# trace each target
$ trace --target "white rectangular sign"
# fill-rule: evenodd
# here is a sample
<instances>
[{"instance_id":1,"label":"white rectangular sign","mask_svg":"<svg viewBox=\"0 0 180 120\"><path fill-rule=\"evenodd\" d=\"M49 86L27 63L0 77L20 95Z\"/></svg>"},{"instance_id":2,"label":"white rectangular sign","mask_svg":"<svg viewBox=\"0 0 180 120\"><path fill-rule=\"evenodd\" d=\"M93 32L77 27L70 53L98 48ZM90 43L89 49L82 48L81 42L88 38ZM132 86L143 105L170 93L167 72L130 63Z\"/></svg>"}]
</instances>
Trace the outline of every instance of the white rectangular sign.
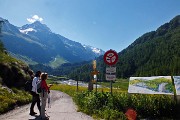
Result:
<instances>
[{"instance_id":1,"label":"white rectangular sign","mask_svg":"<svg viewBox=\"0 0 180 120\"><path fill-rule=\"evenodd\" d=\"M129 82L128 93L135 93L152 94L167 94L172 95L174 94L172 80L171 76L152 76L150 77L130 77ZM151 82L151 85L148 84ZM166 87L167 86L169 87Z\"/></svg>"},{"instance_id":2,"label":"white rectangular sign","mask_svg":"<svg viewBox=\"0 0 180 120\"><path fill-rule=\"evenodd\" d=\"M116 75L106 74L106 80L115 80L116 79Z\"/></svg>"},{"instance_id":3,"label":"white rectangular sign","mask_svg":"<svg viewBox=\"0 0 180 120\"><path fill-rule=\"evenodd\" d=\"M106 67L106 73L116 73L116 67Z\"/></svg>"}]
</instances>

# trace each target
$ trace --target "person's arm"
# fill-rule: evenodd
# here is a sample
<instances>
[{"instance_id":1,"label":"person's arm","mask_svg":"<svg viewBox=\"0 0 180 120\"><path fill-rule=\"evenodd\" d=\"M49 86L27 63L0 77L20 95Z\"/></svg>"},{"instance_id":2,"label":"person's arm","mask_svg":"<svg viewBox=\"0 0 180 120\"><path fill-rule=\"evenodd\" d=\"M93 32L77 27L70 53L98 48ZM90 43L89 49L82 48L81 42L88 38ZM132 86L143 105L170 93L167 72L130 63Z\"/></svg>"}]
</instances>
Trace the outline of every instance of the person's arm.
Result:
<instances>
[{"instance_id":1,"label":"person's arm","mask_svg":"<svg viewBox=\"0 0 180 120\"><path fill-rule=\"evenodd\" d=\"M46 81L44 79L42 82L42 88L43 88L47 89L45 90L49 92L49 87L47 85Z\"/></svg>"},{"instance_id":2,"label":"person's arm","mask_svg":"<svg viewBox=\"0 0 180 120\"><path fill-rule=\"evenodd\" d=\"M32 82L32 91L34 92L38 91L36 90L37 88L36 87L36 83L38 79L39 78L35 77Z\"/></svg>"},{"instance_id":3,"label":"person's arm","mask_svg":"<svg viewBox=\"0 0 180 120\"><path fill-rule=\"evenodd\" d=\"M35 87L36 86L37 78L35 77L32 82L32 86Z\"/></svg>"},{"instance_id":4,"label":"person's arm","mask_svg":"<svg viewBox=\"0 0 180 120\"><path fill-rule=\"evenodd\" d=\"M46 82L45 80L45 86L47 91L49 91L49 87Z\"/></svg>"}]
</instances>

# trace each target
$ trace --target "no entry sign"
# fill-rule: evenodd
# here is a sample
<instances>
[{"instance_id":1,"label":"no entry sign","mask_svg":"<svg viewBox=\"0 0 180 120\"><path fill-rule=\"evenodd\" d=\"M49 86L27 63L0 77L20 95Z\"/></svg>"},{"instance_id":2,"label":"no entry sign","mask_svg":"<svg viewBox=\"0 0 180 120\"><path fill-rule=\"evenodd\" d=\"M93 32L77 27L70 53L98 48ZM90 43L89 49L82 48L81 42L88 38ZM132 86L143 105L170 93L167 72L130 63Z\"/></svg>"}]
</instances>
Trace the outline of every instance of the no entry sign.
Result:
<instances>
[{"instance_id":1,"label":"no entry sign","mask_svg":"<svg viewBox=\"0 0 180 120\"><path fill-rule=\"evenodd\" d=\"M112 50L108 50L104 55L104 62L108 65L112 65L116 64L116 63L118 60L118 55L116 51Z\"/></svg>"}]
</instances>

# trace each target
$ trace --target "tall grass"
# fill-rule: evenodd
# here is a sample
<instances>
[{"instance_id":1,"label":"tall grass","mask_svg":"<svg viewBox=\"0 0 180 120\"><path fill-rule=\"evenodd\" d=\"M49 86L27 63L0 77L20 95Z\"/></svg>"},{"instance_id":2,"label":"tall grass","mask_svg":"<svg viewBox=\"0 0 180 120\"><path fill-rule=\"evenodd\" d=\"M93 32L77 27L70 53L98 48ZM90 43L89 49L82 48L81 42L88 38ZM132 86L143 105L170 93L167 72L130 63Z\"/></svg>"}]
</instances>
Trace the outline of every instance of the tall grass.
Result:
<instances>
[{"instance_id":1,"label":"tall grass","mask_svg":"<svg viewBox=\"0 0 180 120\"><path fill-rule=\"evenodd\" d=\"M176 111L177 105L172 96L168 95L155 95L135 94L129 94L125 92L118 91L118 89L114 89L112 94L109 93L109 89L106 88L102 90L102 88L98 89L98 92L93 91L91 92L87 91L87 88L79 87L79 89L77 93L76 86L60 85L56 85L51 88L53 89L60 90L72 96L74 100L78 107L79 111L81 111L85 113L93 116L96 118L101 118L109 120L123 120L127 119L125 115L126 110L130 108L131 108L135 110L138 116L137 115L138 118L157 119L171 119L175 118L178 113L178 111Z\"/></svg>"}]
</instances>

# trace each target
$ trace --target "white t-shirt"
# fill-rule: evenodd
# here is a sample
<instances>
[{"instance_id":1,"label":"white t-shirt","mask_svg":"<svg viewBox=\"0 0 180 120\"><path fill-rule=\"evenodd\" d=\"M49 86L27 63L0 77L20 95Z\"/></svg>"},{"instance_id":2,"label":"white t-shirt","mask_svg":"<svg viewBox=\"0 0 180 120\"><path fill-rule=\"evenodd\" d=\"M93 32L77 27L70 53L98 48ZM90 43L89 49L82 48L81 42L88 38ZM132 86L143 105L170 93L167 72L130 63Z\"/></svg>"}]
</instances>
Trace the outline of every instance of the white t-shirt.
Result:
<instances>
[{"instance_id":1,"label":"white t-shirt","mask_svg":"<svg viewBox=\"0 0 180 120\"><path fill-rule=\"evenodd\" d=\"M32 83L32 91L37 93L37 84L39 81L40 80L39 77L34 77Z\"/></svg>"}]
</instances>

